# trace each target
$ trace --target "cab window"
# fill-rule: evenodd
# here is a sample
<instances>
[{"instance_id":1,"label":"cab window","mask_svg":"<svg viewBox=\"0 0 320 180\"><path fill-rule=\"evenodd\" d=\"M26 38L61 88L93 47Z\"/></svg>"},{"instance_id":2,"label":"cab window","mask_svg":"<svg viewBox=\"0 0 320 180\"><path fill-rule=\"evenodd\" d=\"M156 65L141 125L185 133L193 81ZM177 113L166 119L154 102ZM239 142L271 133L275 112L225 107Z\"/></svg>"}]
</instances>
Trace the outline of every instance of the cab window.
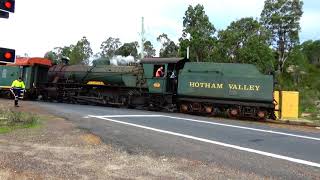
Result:
<instances>
[{"instance_id":1,"label":"cab window","mask_svg":"<svg viewBox=\"0 0 320 180\"><path fill-rule=\"evenodd\" d=\"M154 77L158 78L166 76L165 75L165 66L163 65L154 65L153 76Z\"/></svg>"}]
</instances>

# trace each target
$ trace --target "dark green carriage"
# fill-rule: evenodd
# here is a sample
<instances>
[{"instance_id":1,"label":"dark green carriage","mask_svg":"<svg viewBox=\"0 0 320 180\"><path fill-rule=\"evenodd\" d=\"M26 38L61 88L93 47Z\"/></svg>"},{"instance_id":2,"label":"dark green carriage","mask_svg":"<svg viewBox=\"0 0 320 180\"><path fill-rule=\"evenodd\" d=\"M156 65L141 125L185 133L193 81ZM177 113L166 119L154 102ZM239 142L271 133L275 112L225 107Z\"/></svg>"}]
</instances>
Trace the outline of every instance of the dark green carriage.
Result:
<instances>
[{"instance_id":1,"label":"dark green carriage","mask_svg":"<svg viewBox=\"0 0 320 180\"><path fill-rule=\"evenodd\" d=\"M11 87L11 83L15 80L20 76L20 71L21 71L19 66L6 66L2 65L1 67L0 65L0 90L4 90L12 88Z\"/></svg>"},{"instance_id":2,"label":"dark green carriage","mask_svg":"<svg viewBox=\"0 0 320 180\"><path fill-rule=\"evenodd\" d=\"M47 81L47 76L48 68L50 67L37 64L33 64L35 65L25 66L0 66L0 91L5 94L8 94L11 87L12 82L20 77L22 77L26 87L27 92L30 94L34 92L36 87L39 83L43 83Z\"/></svg>"}]
</instances>

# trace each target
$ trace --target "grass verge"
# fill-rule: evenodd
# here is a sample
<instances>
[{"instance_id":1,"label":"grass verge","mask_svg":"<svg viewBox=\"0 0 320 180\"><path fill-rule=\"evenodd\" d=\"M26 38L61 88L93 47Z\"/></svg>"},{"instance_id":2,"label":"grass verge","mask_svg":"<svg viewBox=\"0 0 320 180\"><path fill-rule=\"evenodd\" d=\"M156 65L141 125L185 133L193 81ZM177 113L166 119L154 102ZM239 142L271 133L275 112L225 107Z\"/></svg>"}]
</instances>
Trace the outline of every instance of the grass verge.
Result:
<instances>
[{"instance_id":1,"label":"grass verge","mask_svg":"<svg viewBox=\"0 0 320 180\"><path fill-rule=\"evenodd\" d=\"M16 129L27 128L34 128L38 126L39 126L39 117L33 114L29 113L21 112L17 112L10 109L4 107L0 107L0 133L7 133L12 131Z\"/></svg>"}]
</instances>

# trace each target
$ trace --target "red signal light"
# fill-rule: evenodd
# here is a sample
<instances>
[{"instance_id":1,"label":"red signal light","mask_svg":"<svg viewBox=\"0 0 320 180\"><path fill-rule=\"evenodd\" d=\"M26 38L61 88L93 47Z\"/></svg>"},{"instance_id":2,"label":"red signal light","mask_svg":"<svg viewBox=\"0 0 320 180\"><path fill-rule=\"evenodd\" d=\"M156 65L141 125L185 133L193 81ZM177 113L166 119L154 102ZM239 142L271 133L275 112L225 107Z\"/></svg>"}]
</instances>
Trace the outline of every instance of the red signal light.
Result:
<instances>
[{"instance_id":1,"label":"red signal light","mask_svg":"<svg viewBox=\"0 0 320 180\"><path fill-rule=\"evenodd\" d=\"M9 9L13 8L12 7L12 3L7 1L6 3L5 1L5 7Z\"/></svg>"},{"instance_id":2,"label":"red signal light","mask_svg":"<svg viewBox=\"0 0 320 180\"><path fill-rule=\"evenodd\" d=\"M14 63L16 58L15 55L15 50L13 49L4 48L0 47L0 63Z\"/></svg>"},{"instance_id":3,"label":"red signal light","mask_svg":"<svg viewBox=\"0 0 320 180\"><path fill-rule=\"evenodd\" d=\"M5 58L7 59L11 59L12 58L12 54L10 52L6 52L4 55Z\"/></svg>"},{"instance_id":4,"label":"red signal light","mask_svg":"<svg viewBox=\"0 0 320 180\"><path fill-rule=\"evenodd\" d=\"M15 0L0 0L0 11L11 12L9 13L14 13L15 9Z\"/></svg>"}]
</instances>

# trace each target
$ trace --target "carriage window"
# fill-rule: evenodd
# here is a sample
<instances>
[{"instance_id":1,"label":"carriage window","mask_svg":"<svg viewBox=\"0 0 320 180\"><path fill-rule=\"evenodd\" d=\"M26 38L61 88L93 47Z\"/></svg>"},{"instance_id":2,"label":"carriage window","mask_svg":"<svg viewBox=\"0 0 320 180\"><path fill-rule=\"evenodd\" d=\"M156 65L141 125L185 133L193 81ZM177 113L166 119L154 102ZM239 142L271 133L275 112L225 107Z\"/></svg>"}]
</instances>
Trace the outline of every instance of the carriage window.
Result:
<instances>
[{"instance_id":1,"label":"carriage window","mask_svg":"<svg viewBox=\"0 0 320 180\"><path fill-rule=\"evenodd\" d=\"M154 74L153 72L154 77L164 77L165 73L165 66L163 65L155 65L154 68L154 72L153 70Z\"/></svg>"}]
</instances>

